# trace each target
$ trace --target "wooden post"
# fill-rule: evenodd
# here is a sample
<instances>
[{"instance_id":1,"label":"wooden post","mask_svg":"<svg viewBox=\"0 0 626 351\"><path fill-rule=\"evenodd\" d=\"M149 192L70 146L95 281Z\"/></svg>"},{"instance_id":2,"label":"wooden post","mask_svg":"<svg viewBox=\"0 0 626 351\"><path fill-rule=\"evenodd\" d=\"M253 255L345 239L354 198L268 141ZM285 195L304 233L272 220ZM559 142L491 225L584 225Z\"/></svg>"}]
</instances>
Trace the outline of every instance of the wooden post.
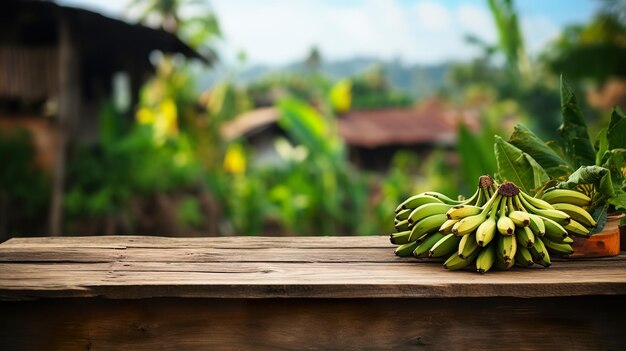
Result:
<instances>
[{"instance_id":1,"label":"wooden post","mask_svg":"<svg viewBox=\"0 0 626 351\"><path fill-rule=\"evenodd\" d=\"M66 151L72 128L77 116L80 93L78 70L78 59L71 32L69 20L66 16L61 16L59 22L59 40L58 44L59 64L58 69L59 81L57 130L58 138L57 142L56 159L53 173L52 190L49 223L49 235L53 236L62 235L63 203L65 185Z\"/></svg>"}]
</instances>

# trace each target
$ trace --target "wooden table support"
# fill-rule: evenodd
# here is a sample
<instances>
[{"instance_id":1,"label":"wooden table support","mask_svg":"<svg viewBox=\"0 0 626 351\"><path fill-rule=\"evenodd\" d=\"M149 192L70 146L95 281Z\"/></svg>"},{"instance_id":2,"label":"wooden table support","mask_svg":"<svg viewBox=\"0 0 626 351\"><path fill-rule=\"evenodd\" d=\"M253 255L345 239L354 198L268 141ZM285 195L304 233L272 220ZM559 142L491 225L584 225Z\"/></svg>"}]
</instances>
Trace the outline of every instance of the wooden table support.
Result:
<instances>
[{"instance_id":1,"label":"wooden table support","mask_svg":"<svg viewBox=\"0 0 626 351\"><path fill-rule=\"evenodd\" d=\"M460 349L493 350L626 350L626 255L603 259L554 262L551 268L514 269L506 272L494 271L482 276L470 271L450 272L433 262L417 263L415 259L395 257L386 237L316 237L282 238L241 237L225 238L180 238L109 236L105 237L64 237L12 239L0 245L0 350L225 350L240 349L271 350L304 349L379 350L453 350Z\"/></svg>"}]
</instances>

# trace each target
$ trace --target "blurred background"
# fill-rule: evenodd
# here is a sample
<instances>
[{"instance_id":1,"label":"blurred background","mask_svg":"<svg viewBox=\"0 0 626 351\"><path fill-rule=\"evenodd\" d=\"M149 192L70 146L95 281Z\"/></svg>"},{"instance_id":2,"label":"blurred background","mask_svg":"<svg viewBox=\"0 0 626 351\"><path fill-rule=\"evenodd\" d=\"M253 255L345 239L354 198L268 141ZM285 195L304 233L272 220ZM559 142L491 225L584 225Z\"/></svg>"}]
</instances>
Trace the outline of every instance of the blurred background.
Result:
<instances>
[{"instance_id":1,"label":"blurred background","mask_svg":"<svg viewBox=\"0 0 626 351\"><path fill-rule=\"evenodd\" d=\"M14 236L132 234L186 236L255 235L379 235L393 230L392 212L398 202L413 193L434 189L453 197L472 194L478 175L494 172L493 135L509 136L515 123L523 123L545 139L553 138L560 123L559 75L563 73L576 88L593 136L615 105L626 106L626 1L622 0L460 0L441 2L429 0L268 1L236 0L81 0L33 1L3 0L0 5L0 242Z\"/></svg>"}]
</instances>

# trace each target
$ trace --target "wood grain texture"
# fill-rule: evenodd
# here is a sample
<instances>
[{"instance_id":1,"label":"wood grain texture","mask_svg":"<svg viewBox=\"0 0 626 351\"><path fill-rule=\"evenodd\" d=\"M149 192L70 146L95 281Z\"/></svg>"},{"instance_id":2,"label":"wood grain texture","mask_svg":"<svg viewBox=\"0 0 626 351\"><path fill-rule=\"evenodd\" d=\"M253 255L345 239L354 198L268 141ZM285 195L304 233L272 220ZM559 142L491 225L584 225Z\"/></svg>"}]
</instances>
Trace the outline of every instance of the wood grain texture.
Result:
<instances>
[{"instance_id":1,"label":"wood grain texture","mask_svg":"<svg viewBox=\"0 0 626 351\"><path fill-rule=\"evenodd\" d=\"M12 239L0 245L0 300L26 300L35 298L102 297L122 299L160 297L239 298L303 298L484 297L493 296L532 297L597 295L624 295L626 291L626 255L600 259L557 261L549 268L514 269L506 272L494 271L482 276L470 271L450 272L441 267L441 262L425 261L396 257L387 237L289 237L173 238L129 236L105 236L101 237L56 237Z\"/></svg>"},{"instance_id":2,"label":"wood grain texture","mask_svg":"<svg viewBox=\"0 0 626 351\"><path fill-rule=\"evenodd\" d=\"M0 302L0 349L9 350L301 350L626 350L626 321L623 317L626 303L622 296L589 296L583 297L523 299L517 298L401 299L196 299L164 298L137 300L81 299L64 299L10 302Z\"/></svg>"}]
</instances>

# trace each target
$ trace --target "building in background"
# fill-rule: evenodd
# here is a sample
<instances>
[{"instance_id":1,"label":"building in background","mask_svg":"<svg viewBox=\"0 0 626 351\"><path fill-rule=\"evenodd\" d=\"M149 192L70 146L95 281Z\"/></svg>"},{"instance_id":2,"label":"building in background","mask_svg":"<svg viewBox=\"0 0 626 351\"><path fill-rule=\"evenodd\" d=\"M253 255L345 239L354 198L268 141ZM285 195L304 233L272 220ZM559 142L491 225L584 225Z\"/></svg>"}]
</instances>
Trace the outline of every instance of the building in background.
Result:
<instances>
[{"instance_id":1,"label":"building in background","mask_svg":"<svg viewBox=\"0 0 626 351\"><path fill-rule=\"evenodd\" d=\"M59 234L65 169L65 151L68 144L79 141L89 144L98 144L99 112L103 103L112 96L114 77L124 77L130 98L129 106L135 106L141 85L155 72L149 56L155 51L179 54L204 61L208 61L172 33L114 19L83 9L62 6L46 1L29 1L5 0L0 3L0 129L5 133L22 129L28 130L33 137L38 165L52 174L53 184L50 224L50 235Z\"/></svg>"}]
</instances>

